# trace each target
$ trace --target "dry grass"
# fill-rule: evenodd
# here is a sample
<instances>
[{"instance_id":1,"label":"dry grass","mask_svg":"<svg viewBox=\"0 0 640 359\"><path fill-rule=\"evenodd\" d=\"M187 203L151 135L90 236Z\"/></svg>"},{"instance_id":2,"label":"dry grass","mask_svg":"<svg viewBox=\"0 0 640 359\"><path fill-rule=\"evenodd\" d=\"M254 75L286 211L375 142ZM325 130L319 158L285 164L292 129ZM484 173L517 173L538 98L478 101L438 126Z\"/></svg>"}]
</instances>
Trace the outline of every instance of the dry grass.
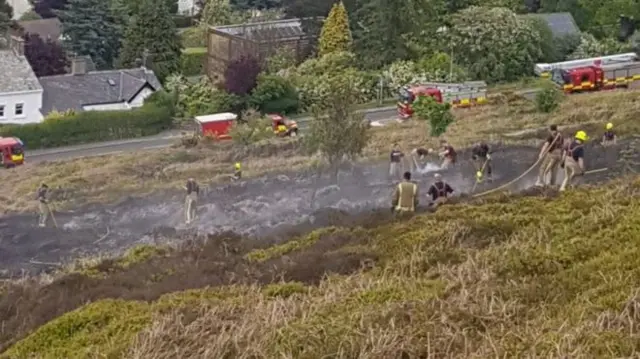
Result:
<instances>
[{"instance_id":1,"label":"dry grass","mask_svg":"<svg viewBox=\"0 0 640 359\"><path fill-rule=\"evenodd\" d=\"M129 154L97 157L54 163L40 163L1 173L0 178L6 190L0 194L0 208L2 212L19 212L35 210L34 192L40 182L46 182L54 188L54 200L58 209L75 206L89 202L108 202L115 201L126 195L136 194L141 195L163 190L180 188L185 178L192 176L204 183L226 182L236 160L242 160L245 176L258 176L276 170L296 170L308 167L318 160L300 155L294 143L286 142L278 145L263 144L255 148L239 149L228 144L218 144L190 149L167 149ZM568 97L559 110L549 115L536 113L532 103L509 95L494 95L493 105L455 111L457 120L449 129L446 136L454 146L463 147L481 139L493 142L522 143L534 144L538 142L544 131L535 130L552 123L575 126L582 123L592 123L585 128L593 138L602 130L604 122L613 121L619 133L636 133L640 126L636 120L640 114L640 104L637 91L576 95ZM392 143L397 142L407 151L417 146L438 147L438 139L428 138L425 124L412 122L375 129L372 140L365 152L365 159L371 159L386 156ZM533 128L534 131L510 136L504 134Z\"/></svg>"},{"instance_id":2,"label":"dry grass","mask_svg":"<svg viewBox=\"0 0 640 359\"><path fill-rule=\"evenodd\" d=\"M283 243L272 248L234 251L235 266L246 260L237 273L248 273L251 265L273 266L279 262L306 270L331 262L337 253L367 253L378 258L354 273L328 274L318 284L286 275L281 283L276 275L269 281L257 280L255 285L226 285L165 295L145 306L132 301L127 305L132 324L121 318L93 322L91 341L86 336L86 328L68 323L84 323L115 303L106 299L54 320L4 353L13 358L25 358L30 354L49 359L74 348L76 357L89 358L88 353L137 358L484 358L569 358L638 357L640 350L640 179L625 179L597 188L587 188L566 193L559 197L495 197L476 202L442 207L438 212L359 228L336 227L325 231L320 239L297 240L294 246ZM109 275L145 281L144 274L134 267ZM58 289L73 284L79 293L93 289L82 289L76 277L74 281L61 279L57 283ZM124 285L116 296L137 299ZM217 270L229 277L231 267L225 264ZM208 260L206 275L211 276L216 266ZM56 295L54 287L43 287L41 292ZM185 259L183 270L199 262ZM174 262L162 257L163 269ZM332 247L317 247L327 240L333 243ZM109 341L115 327L123 329ZM187 258L199 258L192 250ZM148 291L158 289L151 283Z\"/></svg>"}]
</instances>

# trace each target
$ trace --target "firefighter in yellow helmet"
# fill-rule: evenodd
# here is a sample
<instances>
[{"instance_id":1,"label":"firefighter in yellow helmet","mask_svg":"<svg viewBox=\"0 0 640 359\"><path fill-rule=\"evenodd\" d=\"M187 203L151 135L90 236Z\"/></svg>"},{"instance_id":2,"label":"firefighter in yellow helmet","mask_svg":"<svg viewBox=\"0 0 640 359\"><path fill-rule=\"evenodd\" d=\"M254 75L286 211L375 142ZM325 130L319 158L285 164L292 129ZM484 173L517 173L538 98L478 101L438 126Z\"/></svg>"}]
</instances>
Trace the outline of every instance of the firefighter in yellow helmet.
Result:
<instances>
[{"instance_id":1,"label":"firefighter in yellow helmet","mask_svg":"<svg viewBox=\"0 0 640 359\"><path fill-rule=\"evenodd\" d=\"M240 180L242 178L242 174L241 165L238 161L234 166L234 173L231 177L231 180L234 181Z\"/></svg>"},{"instance_id":2,"label":"firefighter in yellow helmet","mask_svg":"<svg viewBox=\"0 0 640 359\"><path fill-rule=\"evenodd\" d=\"M601 144L606 147L608 146L615 145L617 142L617 136L616 136L614 131L613 130L613 124L611 123L607 123L605 127L606 130L602 138Z\"/></svg>"},{"instance_id":3,"label":"firefighter in yellow helmet","mask_svg":"<svg viewBox=\"0 0 640 359\"><path fill-rule=\"evenodd\" d=\"M578 131L575 136L574 140L564 148L562 162L562 167L564 167L565 177L559 191L565 191L567 187L572 184L573 179L577 176L583 175L585 171L584 158L584 144L589 139L585 131Z\"/></svg>"},{"instance_id":4,"label":"firefighter in yellow helmet","mask_svg":"<svg viewBox=\"0 0 640 359\"><path fill-rule=\"evenodd\" d=\"M392 211L396 213L405 213L414 212L419 202L418 199L418 184L411 182L411 172L406 171L403 175L403 179L397 186L394 192L392 200Z\"/></svg>"}]
</instances>

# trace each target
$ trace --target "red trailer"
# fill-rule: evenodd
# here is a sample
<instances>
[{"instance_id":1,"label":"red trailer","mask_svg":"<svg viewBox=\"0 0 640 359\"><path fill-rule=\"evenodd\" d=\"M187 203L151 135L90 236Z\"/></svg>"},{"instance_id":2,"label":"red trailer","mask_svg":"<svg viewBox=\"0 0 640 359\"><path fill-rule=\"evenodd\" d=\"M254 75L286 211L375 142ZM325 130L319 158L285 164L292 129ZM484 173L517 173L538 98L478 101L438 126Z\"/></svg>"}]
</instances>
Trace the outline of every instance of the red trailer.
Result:
<instances>
[{"instance_id":1,"label":"red trailer","mask_svg":"<svg viewBox=\"0 0 640 359\"><path fill-rule=\"evenodd\" d=\"M196 116L195 119L199 126L200 131L203 136L210 136L219 139L231 139L229 132L231 125L232 127L233 122L237 120L238 116L232 113L219 113L216 114L200 116Z\"/></svg>"}]
</instances>

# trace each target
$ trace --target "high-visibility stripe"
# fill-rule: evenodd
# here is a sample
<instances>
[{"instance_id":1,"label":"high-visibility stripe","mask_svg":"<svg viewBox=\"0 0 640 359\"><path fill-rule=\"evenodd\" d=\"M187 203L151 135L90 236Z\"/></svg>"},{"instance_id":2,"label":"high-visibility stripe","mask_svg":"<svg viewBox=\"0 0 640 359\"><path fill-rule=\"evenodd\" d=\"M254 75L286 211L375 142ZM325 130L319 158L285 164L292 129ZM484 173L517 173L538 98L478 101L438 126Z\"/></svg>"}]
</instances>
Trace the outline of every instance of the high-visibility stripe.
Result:
<instances>
[{"instance_id":1,"label":"high-visibility stripe","mask_svg":"<svg viewBox=\"0 0 640 359\"><path fill-rule=\"evenodd\" d=\"M402 184L401 182L398 186L399 195L398 198L398 203L396 207L397 212L398 211L413 211L415 210L414 205L414 198L413 198L409 207L405 207L401 205L402 199ZM412 184L413 193L412 197L414 197L415 197L417 186L416 184Z\"/></svg>"}]
</instances>

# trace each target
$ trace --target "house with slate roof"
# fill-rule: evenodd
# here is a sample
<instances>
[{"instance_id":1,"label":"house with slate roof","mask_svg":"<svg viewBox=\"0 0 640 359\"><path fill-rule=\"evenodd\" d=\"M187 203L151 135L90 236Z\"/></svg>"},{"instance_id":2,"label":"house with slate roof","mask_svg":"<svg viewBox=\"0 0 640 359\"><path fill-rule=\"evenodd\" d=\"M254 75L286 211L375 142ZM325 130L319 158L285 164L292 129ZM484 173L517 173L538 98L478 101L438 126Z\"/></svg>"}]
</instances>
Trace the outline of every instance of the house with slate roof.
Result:
<instances>
[{"instance_id":1,"label":"house with slate roof","mask_svg":"<svg viewBox=\"0 0 640 359\"><path fill-rule=\"evenodd\" d=\"M570 12L559 12L557 13L542 13L519 15L525 18L536 18L545 22L548 26L554 38L560 38L566 36L580 36L580 30Z\"/></svg>"},{"instance_id":2,"label":"house with slate roof","mask_svg":"<svg viewBox=\"0 0 640 359\"><path fill-rule=\"evenodd\" d=\"M91 67L86 58L79 57L72 59L71 74L49 76L38 78L43 89L43 94L41 112L44 116L53 111L63 112L68 110L81 111L96 110L100 111L111 110L129 110L143 105L144 99L162 88L161 83L152 71L143 67L134 69L126 69L102 71L91 71Z\"/></svg>"},{"instance_id":3,"label":"house with slate roof","mask_svg":"<svg viewBox=\"0 0 640 359\"><path fill-rule=\"evenodd\" d=\"M43 117L40 111L42 105L43 89L36 76L24 55L24 40L18 37L12 36L9 40L10 45L8 50L0 50L0 123L5 124L11 123L18 124L37 123L42 121Z\"/></svg>"}]
</instances>

